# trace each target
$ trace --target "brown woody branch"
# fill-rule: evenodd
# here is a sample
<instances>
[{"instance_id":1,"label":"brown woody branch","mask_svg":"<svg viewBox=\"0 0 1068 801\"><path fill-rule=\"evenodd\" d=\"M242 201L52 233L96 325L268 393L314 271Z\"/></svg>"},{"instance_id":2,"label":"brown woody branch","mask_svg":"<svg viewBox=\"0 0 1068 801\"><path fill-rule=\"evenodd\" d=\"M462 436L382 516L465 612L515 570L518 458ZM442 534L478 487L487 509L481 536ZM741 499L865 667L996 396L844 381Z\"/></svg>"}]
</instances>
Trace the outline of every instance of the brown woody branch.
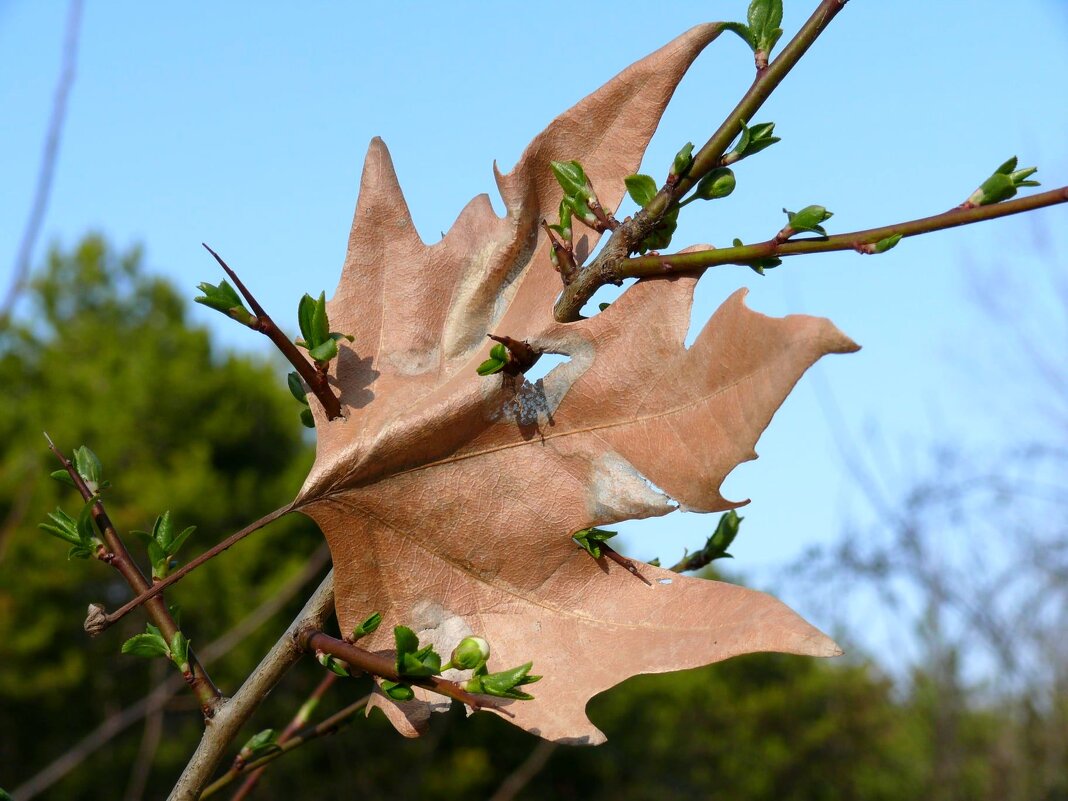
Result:
<instances>
[{"instance_id":1,"label":"brown woody branch","mask_svg":"<svg viewBox=\"0 0 1068 801\"><path fill-rule=\"evenodd\" d=\"M225 755L228 747L261 702L304 653L300 643L301 634L306 631L320 629L334 609L333 592L333 572L331 571L273 647L248 677L235 695L221 704L211 726L207 727L196 750L169 796L170 801L193 801L208 783Z\"/></svg>"},{"instance_id":2,"label":"brown woody branch","mask_svg":"<svg viewBox=\"0 0 1068 801\"><path fill-rule=\"evenodd\" d=\"M116 569L135 593L142 594L149 590L150 583L133 560L107 514L102 502L94 495L68 458L61 452L46 434L49 446L66 471L85 502L93 504L91 512L95 524L103 537L107 552L97 557ZM188 658L190 673L184 677L198 699L205 718L212 718L223 696L190 649ZM159 629L168 644L172 641L179 628L161 595L155 594L146 605L146 614Z\"/></svg>"},{"instance_id":3,"label":"brown woody branch","mask_svg":"<svg viewBox=\"0 0 1068 801\"><path fill-rule=\"evenodd\" d=\"M391 681L409 683L461 702L475 710L489 708L506 715L510 714L498 703L485 696L480 696L467 692L457 683L437 676L419 677L402 676L397 672L394 658L384 653L372 652L355 645L330 636L321 631L309 629L304 632L300 641L305 650L325 652L345 661L349 666Z\"/></svg>"},{"instance_id":4,"label":"brown woody branch","mask_svg":"<svg viewBox=\"0 0 1068 801\"><path fill-rule=\"evenodd\" d=\"M709 267L726 264L748 265L763 259L848 250L870 254L874 245L880 241L896 235L908 237L999 218L1068 202L1068 186L996 204L969 208L957 207L943 213L887 226L823 237L784 241L774 238L758 244L666 255L648 255L625 260L619 267L621 277L646 278L671 274L700 272Z\"/></svg>"},{"instance_id":5,"label":"brown woody branch","mask_svg":"<svg viewBox=\"0 0 1068 801\"><path fill-rule=\"evenodd\" d=\"M764 69L759 70L750 88L714 134L694 156L689 168L683 177L667 181L646 207L620 225L613 233L596 259L573 276L554 307L554 317L559 322L571 322L580 319L581 308L602 285L617 284L627 277L621 270L623 263L671 209L677 207L679 200L707 173L719 166L726 150L741 131L743 123L748 122L831 21L849 0L823 0L814 12L777 58Z\"/></svg>"},{"instance_id":6,"label":"brown woody branch","mask_svg":"<svg viewBox=\"0 0 1068 801\"><path fill-rule=\"evenodd\" d=\"M255 317L254 322L250 325L268 337L276 347L297 371L321 404L329 420L333 420L342 416L340 402L329 385L326 371L319 369L308 360L277 325L246 287L238 276L215 251L203 242L203 247L211 254L230 278L249 304Z\"/></svg>"},{"instance_id":7,"label":"brown woody branch","mask_svg":"<svg viewBox=\"0 0 1068 801\"><path fill-rule=\"evenodd\" d=\"M103 607L97 604L92 605L85 623L85 629L92 636L96 636L137 607L150 601L171 585L177 582L190 572L229 548L248 535L262 528L292 510L292 503L273 511L257 520L213 546L166 577L143 589L139 594L112 613L105 613Z\"/></svg>"}]
</instances>

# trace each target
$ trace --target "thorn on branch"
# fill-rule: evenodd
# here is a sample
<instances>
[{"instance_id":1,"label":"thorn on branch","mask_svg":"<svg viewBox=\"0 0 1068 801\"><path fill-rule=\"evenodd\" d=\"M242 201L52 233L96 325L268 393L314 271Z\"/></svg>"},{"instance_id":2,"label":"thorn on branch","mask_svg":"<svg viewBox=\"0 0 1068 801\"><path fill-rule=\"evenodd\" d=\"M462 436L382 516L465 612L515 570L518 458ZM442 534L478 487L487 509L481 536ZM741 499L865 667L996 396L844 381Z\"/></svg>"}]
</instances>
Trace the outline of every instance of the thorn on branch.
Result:
<instances>
[{"instance_id":1,"label":"thorn on branch","mask_svg":"<svg viewBox=\"0 0 1068 801\"><path fill-rule=\"evenodd\" d=\"M205 243L201 244L210 253L234 284L251 307L254 317L247 324L267 336L282 354L293 366L320 402L329 420L334 420L342 416L340 401L329 385L326 371L311 363L280 329L236 274L216 252Z\"/></svg>"}]
</instances>

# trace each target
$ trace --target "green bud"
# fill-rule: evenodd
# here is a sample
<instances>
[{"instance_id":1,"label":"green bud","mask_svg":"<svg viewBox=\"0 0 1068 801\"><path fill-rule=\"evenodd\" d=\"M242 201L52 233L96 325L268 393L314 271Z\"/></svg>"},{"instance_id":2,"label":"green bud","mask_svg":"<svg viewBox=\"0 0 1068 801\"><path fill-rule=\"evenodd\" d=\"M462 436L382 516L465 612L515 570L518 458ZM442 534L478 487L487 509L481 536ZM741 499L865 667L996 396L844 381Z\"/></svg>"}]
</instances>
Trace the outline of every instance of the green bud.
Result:
<instances>
[{"instance_id":1,"label":"green bud","mask_svg":"<svg viewBox=\"0 0 1068 801\"><path fill-rule=\"evenodd\" d=\"M190 645L189 641L181 631L176 631L174 636L170 645L170 657L176 666L183 672L188 672L189 668L189 649Z\"/></svg>"},{"instance_id":2,"label":"green bud","mask_svg":"<svg viewBox=\"0 0 1068 801\"><path fill-rule=\"evenodd\" d=\"M490 357L498 361L505 362L509 361L509 352L506 346L501 343L497 343L491 348Z\"/></svg>"},{"instance_id":3,"label":"green bud","mask_svg":"<svg viewBox=\"0 0 1068 801\"><path fill-rule=\"evenodd\" d=\"M383 679L380 684L380 688L386 696L396 701L408 701L414 699L414 692L410 686L406 684Z\"/></svg>"},{"instance_id":4,"label":"green bud","mask_svg":"<svg viewBox=\"0 0 1068 801\"><path fill-rule=\"evenodd\" d=\"M351 637L351 641L356 641L368 635L376 630L380 626L382 619L381 613L375 612L354 628Z\"/></svg>"},{"instance_id":5,"label":"green bud","mask_svg":"<svg viewBox=\"0 0 1068 801\"><path fill-rule=\"evenodd\" d=\"M488 642L480 637L469 636L463 639L452 652L450 659L450 663L453 668L463 670L476 669L485 664L490 655L490 647Z\"/></svg>"},{"instance_id":6,"label":"green bud","mask_svg":"<svg viewBox=\"0 0 1068 801\"><path fill-rule=\"evenodd\" d=\"M300 411L300 419L303 425L308 428L314 428L315 426L314 418L310 409L306 407Z\"/></svg>"},{"instance_id":7,"label":"green bud","mask_svg":"<svg viewBox=\"0 0 1068 801\"><path fill-rule=\"evenodd\" d=\"M539 681L542 677L528 674L532 666L532 661L515 668L497 673L488 674L484 673L475 675L464 684L464 688L469 692L519 700L532 700L533 696L517 688Z\"/></svg>"},{"instance_id":8,"label":"green bud","mask_svg":"<svg viewBox=\"0 0 1068 801\"><path fill-rule=\"evenodd\" d=\"M1033 167L1017 170L1017 157L1013 156L997 168L993 175L981 184L968 199L965 205L973 207L992 204L1004 201L1016 195L1019 187L1040 186L1038 181L1028 180L1038 169Z\"/></svg>"},{"instance_id":9,"label":"green bud","mask_svg":"<svg viewBox=\"0 0 1068 801\"><path fill-rule=\"evenodd\" d=\"M903 237L903 234L896 234L878 241L874 245L872 253L877 254L883 253L895 247L900 242Z\"/></svg>"},{"instance_id":10,"label":"green bud","mask_svg":"<svg viewBox=\"0 0 1068 801\"><path fill-rule=\"evenodd\" d=\"M756 124L748 128L744 120L740 122L742 129L741 135L737 144L723 159L723 163L731 164L753 155L780 141L779 137L772 136L775 126L773 122Z\"/></svg>"},{"instance_id":11,"label":"green bud","mask_svg":"<svg viewBox=\"0 0 1068 801\"><path fill-rule=\"evenodd\" d=\"M687 142L678 152L674 158L670 175L676 178L681 178L687 173L691 166L693 161L692 154L694 146L693 142Z\"/></svg>"},{"instance_id":12,"label":"green bud","mask_svg":"<svg viewBox=\"0 0 1068 801\"><path fill-rule=\"evenodd\" d=\"M625 186L629 195L640 208L645 208L649 203L657 194L657 188L655 180L651 176L640 174L636 174L628 176L624 180Z\"/></svg>"},{"instance_id":13,"label":"green bud","mask_svg":"<svg viewBox=\"0 0 1068 801\"><path fill-rule=\"evenodd\" d=\"M789 237L796 233L807 232L817 233L822 236L828 236L821 224L833 216L826 208L818 205L809 205L797 212L793 212L783 209L788 218Z\"/></svg>"},{"instance_id":14,"label":"green bud","mask_svg":"<svg viewBox=\"0 0 1068 801\"><path fill-rule=\"evenodd\" d=\"M596 196L581 164L577 161L560 162L551 160L550 166L558 182L563 189L566 196L586 200L595 200Z\"/></svg>"},{"instance_id":15,"label":"green bud","mask_svg":"<svg viewBox=\"0 0 1068 801\"><path fill-rule=\"evenodd\" d=\"M245 325L251 326L254 319L235 290L224 280L217 286L207 283L198 283L198 289L204 294L194 298L194 301L220 312Z\"/></svg>"},{"instance_id":16,"label":"green bud","mask_svg":"<svg viewBox=\"0 0 1068 801\"><path fill-rule=\"evenodd\" d=\"M781 259L774 257L769 257L756 260L748 265L748 266L760 275L764 275L766 270L780 266L782 262Z\"/></svg>"},{"instance_id":17,"label":"green bud","mask_svg":"<svg viewBox=\"0 0 1068 801\"><path fill-rule=\"evenodd\" d=\"M703 177L696 188L695 195L704 200L720 199L729 196L734 190L736 186L736 180L733 172L728 168L722 167L713 170Z\"/></svg>"},{"instance_id":18,"label":"green bud","mask_svg":"<svg viewBox=\"0 0 1068 801\"><path fill-rule=\"evenodd\" d=\"M250 761L281 749L277 742L277 737L273 729L265 729L252 736L242 747L239 756L243 761Z\"/></svg>"},{"instance_id":19,"label":"green bud","mask_svg":"<svg viewBox=\"0 0 1068 801\"><path fill-rule=\"evenodd\" d=\"M333 673L342 677L350 677L350 673L343 662L332 655L322 651L316 651L316 657L318 662Z\"/></svg>"},{"instance_id":20,"label":"green bud","mask_svg":"<svg viewBox=\"0 0 1068 801\"><path fill-rule=\"evenodd\" d=\"M655 567L660 567L661 565L659 558L655 558L650 560L646 563L648 564Z\"/></svg>"},{"instance_id":21,"label":"green bud","mask_svg":"<svg viewBox=\"0 0 1068 801\"><path fill-rule=\"evenodd\" d=\"M604 530L597 528L587 528L579 531L572 535L577 544L596 559L600 558L602 554L601 543L605 542L609 539L617 535L617 532Z\"/></svg>"},{"instance_id":22,"label":"green bud","mask_svg":"<svg viewBox=\"0 0 1068 801\"><path fill-rule=\"evenodd\" d=\"M91 492L96 493L103 483L102 478L102 465L99 459L91 449L84 445L74 450L73 461L77 473L81 476Z\"/></svg>"},{"instance_id":23,"label":"green bud","mask_svg":"<svg viewBox=\"0 0 1068 801\"><path fill-rule=\"evenodd\" d=\"M598 304L598 308L601 313L611 306L611 302L603 302Z\"/></svg>"},{"instance_id":24,"label":"green bud","mask_svg":"<svg viewBox=\"0 0 1068 801\"><path fill-rule=\"evenodd\" d=\"M441 672L441 658L433 649L432 645L420 647L417 635L410 628L403 626L397 626L394 630L396 649L396 669L398 674L402 676L423 677L435 675Z\"/></svg>"},{"instance_id":25,"label":"green bud","mask_svg":"<svg viewBox=\"0 0 1068 801\"><path fill-rule=\"evenodd\" d=\"M734 510L730 510L721 516L716 529L705 545L705 551L709 554L711 559L726 558L732 558L727 550L738 534L740 523L743 519Z\"/></svg>"}]
</instances>

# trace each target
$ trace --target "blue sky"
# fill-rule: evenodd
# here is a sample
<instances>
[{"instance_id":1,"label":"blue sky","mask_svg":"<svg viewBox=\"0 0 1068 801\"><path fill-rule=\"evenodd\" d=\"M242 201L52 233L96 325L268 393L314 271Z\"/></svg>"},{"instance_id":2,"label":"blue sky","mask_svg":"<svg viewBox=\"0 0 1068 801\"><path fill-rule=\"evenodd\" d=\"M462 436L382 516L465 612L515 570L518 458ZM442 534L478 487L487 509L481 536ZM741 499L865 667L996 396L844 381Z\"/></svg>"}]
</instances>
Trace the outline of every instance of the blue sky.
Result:
<instances>
[{"instance_id":1,"label":"blue sky","mask_svg":"<svg viewBox=\"0 0 1068 801\"><path fill-rule=\"evenodd\" d=\"M221 277L199 242L209 242L237 269L279 320L293 319L298 296L336 286L367 142L379 134L389 145L420 233L433 242L472 196L487 190L496 201L490 163L507 169L545 123L623 68L698 22L745 16L745 1L671 4L649 13L649 4L615 3L602 15L571 3L508 4L450 3L155 4L88 0L79 63L43 243L71 244L90 229L104 232L117 246L144 243L149 266L187 288ZM835 212L830 231L846 231L934 213L959 203L1003 160L1016 152L1024 165L1037 164L1046 189L1068 183L1068 114L1062 77L1068 73L1068 18L1063 1L953 3L852 1L758 116L775 121L783 142L739 166L736 195L683 216L675 244L764 239L782 227L782 209L820 203ZM1033 424L1012 411L1027 387L993 386L982 357L1001 338L968 298L979 268L1001 267L995 282L1033 292L1042 307L1041 266L1031 250L1035 221L1016 218L910 240L880 258L838 254L794 259L762 279L745 268L720 268L701 283L694 315L701 323L734 287L750 286L750 306L769 314L803 312L828 316L865 347L858 355L831 358L798 386L757 448L762 458L737 470L726 483L727 497L752 497L734 566L751 576L762 575L867 513L834 445L830 415L862 445L878 432L891 453L921 452L934 439L993 446ZM0 1L0 97L6 121L0 151L0 240L11 264L28 208L59 60L65 3ZM703 141L746 88L752 62L742 42L726 35L704 53L679 90L646 157L646 171L659 175L685 140ZM709 519L676 515L624 527L631 554L671 559L703 542ZM193 313L228 348L263 348L251 334L199 306ZM790 36L815 2L787 0L785 27ZM1038 213L1047 230L1064 230L1068 207ZM838 408L833 414L815 390L822 386ZM1068 236L1052 233L1064 254Z\"/></svg>"}]
</instances>

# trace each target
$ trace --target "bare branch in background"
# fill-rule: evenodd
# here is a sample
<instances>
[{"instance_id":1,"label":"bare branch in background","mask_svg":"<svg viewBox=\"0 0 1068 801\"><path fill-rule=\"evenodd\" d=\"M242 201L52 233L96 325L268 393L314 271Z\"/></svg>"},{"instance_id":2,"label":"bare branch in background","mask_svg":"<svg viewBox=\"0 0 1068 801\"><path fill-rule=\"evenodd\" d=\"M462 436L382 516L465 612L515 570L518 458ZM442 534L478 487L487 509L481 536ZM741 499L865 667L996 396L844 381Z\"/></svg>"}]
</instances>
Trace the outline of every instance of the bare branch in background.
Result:
<instances>
[{"instance_id":1,"label":"bare branch in background","mask_svg":"<svg viewBox=\"0 0 1068 801\"><path fill-rule=\"evenodd\" d=\"M30 213L26 223L14 263L11 282L0 310L0 328L6 323L20 294L24 288L31 268L33 253L48 206L61 137L65 121L68 99L75 77L79 38L83 5L83 0L71 0L68 10L60 72L54 95L52 113L46 133L42 159L38 174Z\"/></svg>"}]
</instances>

